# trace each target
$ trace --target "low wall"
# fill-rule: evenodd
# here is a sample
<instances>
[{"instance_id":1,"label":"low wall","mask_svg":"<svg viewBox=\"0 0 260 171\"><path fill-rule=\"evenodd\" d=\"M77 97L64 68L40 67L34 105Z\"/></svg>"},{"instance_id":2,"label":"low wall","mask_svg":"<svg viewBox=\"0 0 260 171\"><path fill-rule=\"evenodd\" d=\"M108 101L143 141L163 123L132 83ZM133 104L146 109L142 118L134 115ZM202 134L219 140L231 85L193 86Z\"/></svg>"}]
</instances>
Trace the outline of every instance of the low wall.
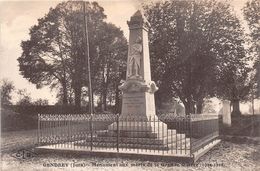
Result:
<instances>
[{"instance_id":1,"label":"low wall","mask_svg":"<svg viewBox=\"0 0 260 171\"><path fill-rule=\"evenodd\" d=\"M222 119L221 117L219 123L220 127L220 134L224 136L226 135L243 136L260 136L260 115L242 115L240 116L232 117L232 123L230 127L225 126L222 121Z\"/></svg>"},{"instance_id":2,"label":"low wall","mask_svg":"<svg viewBox=\"0 0 260 171\"><path fill-rule=\"evenodd\" d=\"M4 105L3 108L14 111L15 112L20 114L33 115L38 115L39 113L52 114L66 114L81 113L85 113L89 110L85 107L81 107L80 109L76 108L76 106L69 105L65 106L57 105L50 105L40 106L28 105L24 106L18 105Z\"/></svg>"}]
</instances>

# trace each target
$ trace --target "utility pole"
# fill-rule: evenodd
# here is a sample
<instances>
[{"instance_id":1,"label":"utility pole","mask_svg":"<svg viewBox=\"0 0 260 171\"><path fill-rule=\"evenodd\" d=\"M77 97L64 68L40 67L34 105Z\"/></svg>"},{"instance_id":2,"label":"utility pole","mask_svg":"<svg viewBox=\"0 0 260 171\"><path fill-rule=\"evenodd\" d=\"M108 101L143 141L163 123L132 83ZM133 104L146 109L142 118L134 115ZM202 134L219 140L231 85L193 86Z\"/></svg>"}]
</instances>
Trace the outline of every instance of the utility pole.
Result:
<instances>
[{"instance_id":1,"label":"utility pole","mask_svg":"<svg viewBox=\"0 0 260 171\"><path fill-rule=\"evenodd\" d=\"M89 101L89 110L90 114L93 114L93 103L92 90L91 75L90 62L89 49L89 45L88 28L88 17L86 17L86 3L85 1L81 1L83 2L84 18L84 35L83 33L84 39L84 46L87 48L84 48L85 55L87 63L87 69L88 75L87 73L88 85Z\"/></svg>"},{"instance_id":2,"label":"utility pole","mask_svg":"<svg viewBox=\"0 0 260 171\"><path fill-rule=\"evenodd\" d=\"M252 89L252 113L254 116L254 91Z\"/></svg>"}]
</instances>

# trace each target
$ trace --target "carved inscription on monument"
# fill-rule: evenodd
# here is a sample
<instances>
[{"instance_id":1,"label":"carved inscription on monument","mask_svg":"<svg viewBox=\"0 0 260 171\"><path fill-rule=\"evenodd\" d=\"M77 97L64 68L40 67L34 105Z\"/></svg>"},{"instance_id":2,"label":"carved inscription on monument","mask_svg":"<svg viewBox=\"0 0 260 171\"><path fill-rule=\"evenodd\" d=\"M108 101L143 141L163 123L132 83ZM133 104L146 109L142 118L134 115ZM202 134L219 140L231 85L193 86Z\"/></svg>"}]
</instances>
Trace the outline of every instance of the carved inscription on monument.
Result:
<instances>
[{"instance_id":1,"label":"carved inscription on monument","mask_svg":"<svg viewBox=\"0 0 260 171\"><path fill-rule=\"evenodd\" d=\"M130 113L138 113L142 111L144 109L142 109L145 104L144 99L144 94L142 93L127 93L123 95L123 104L127 109L129 114Z\"/></svg>"}]
</instances>

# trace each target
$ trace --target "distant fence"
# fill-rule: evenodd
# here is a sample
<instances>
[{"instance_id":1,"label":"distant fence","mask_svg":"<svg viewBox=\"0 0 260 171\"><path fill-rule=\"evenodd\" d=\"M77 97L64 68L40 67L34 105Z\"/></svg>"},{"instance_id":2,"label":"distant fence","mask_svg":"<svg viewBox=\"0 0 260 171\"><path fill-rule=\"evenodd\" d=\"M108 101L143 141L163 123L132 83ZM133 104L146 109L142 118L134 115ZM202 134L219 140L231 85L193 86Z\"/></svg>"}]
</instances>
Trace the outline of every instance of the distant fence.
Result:
<instances>
[{"instance_id":1,"label":"distant fence","mask_svg":"<svg viewBox=\"0 0 260 171\"><path fill-rule=\"evenodd\" d=\"M138 117L125 117L122 119L119 115L107 114L92 115L84 114L71 115L39 114L38 117L38 135L37 137L39 146L52 146L52 148L86 149L91 151L100 150L105 150L119 152L130 151L140 153L192 156L194 152L195 152L209 144L218 138L218 116L208 115L173 116L167 115L161 115L159 118L155 117L144 118ZM129 130L121 129L125 127L129 128Z\"/></svg>"},{"instance_id":2,"label":"distant fence","mask_svg":"<svg viewBox=\"0 0 260 171\"><path fill-rule=\"evenodd\" d=\"M260 116L259 114L257 115L246 115L234 116L230 119L232 119L232 123L230 127L227 126L223 124L222 120L222 116L220 116L219 124L220 126L220 134L224 136L226 135L235 136L260 136Z\"/></svg>"},{"instance_id":3,"label":"distant fence","mask_svg":"<svg viewBox=\"0 0 260 171\"><path fill-rule=\"evenodd\" d=\"M36 115L39 113L51 113L64 114L79 113L85 113L89 110L85 107L81 107L80 109L73 105L45 105L41 106L33 105L4 105L3 108L8 109L21 114L32 115L38 116Z\"/></svg>"}]
</instances>

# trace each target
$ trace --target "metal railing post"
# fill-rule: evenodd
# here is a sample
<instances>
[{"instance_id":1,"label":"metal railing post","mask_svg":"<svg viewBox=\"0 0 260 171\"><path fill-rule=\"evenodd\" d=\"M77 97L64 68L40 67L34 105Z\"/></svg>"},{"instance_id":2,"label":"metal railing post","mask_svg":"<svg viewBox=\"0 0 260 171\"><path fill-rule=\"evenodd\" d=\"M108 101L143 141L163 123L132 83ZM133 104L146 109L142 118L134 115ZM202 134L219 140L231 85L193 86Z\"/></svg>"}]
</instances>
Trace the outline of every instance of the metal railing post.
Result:
<instances>
[{"instance_id":1,"label":"metal railing post","mask_svg":"<svg viewBox=\"0 0 260 171\"><path fill-rule=\"evenodd\" d=\"M70 128L71 130L70 123L70 117L71 119L70 115L71 114L67 115L68 117L68 139L69 143L68 141L69 145L69 149L70 148L72 147L71 138L71 132Z\"/></svg>"},{"instance_id":2,"label":"metal railing post","mask_svg":"<svg viewBox=\"0 0 260 171\"><path fill-rule=\"evenodd\" d=\"M192 151L192 144L193 146L192 139L192 119L191 115L187 116L189 117L189 127L190 141L190 156L193 156Z\"/></svg>"},{"instance_id":3,"label":"metal railing post","mask_svg":"<svg viewBox=\"0 0 260 171\"><path fill-rule=\"evenodd\" d=\"M38 114L38 119L37 132L37 145L40 146L40 114Z\"/></svg>"},{"instance_id":4,"label":"metal railing post","mask_svg":"<svg viewBox=\"0 0 260 171\"><path fill-rule=\"evenodd\" d=\"M91 152L93 148L93 122L92 124L93 119L93 115L91 112L90 122L90 126L91 138L91 142L90 147L91 145Z\"/></svg>"},{"instance_id":5,"label":"metal railing post","mask_svg":"<svg viewBox=\"0 0 260 171\"><path fill-rule=\"evenodd\" d=\"M119 115L118 113L116 119L117 119L116 123L117 121L117 152L119 152L119 132L120 134L119 127Z\"/></svg>"},{"instance_id":6,"label":"metal railing post","mask_svg":"<svg viewBox=\"0 0 260 171\"><path fill-rule=\"evenodd\" d=\"M217 134L219 137L220 132L219 134L219 118L218 116L216 123L217 121L216 126Z\"/></svg>"}]
</instances>

